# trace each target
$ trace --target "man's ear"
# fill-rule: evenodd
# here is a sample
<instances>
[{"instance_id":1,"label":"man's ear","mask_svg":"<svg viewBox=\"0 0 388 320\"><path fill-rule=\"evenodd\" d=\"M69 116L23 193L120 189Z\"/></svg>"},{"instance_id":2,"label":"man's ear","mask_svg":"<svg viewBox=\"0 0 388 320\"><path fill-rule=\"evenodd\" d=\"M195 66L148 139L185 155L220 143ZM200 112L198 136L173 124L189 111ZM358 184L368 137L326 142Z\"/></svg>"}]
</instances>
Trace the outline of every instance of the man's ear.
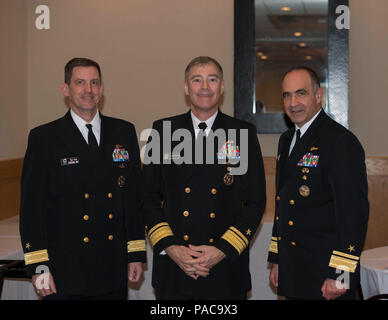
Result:
<instances>
[{"instance_id":1,"label":"man's ear","mask_svg":"<svg viewBox=\"0 0 388 320\"><path fill-rule=\"evenodd\" d=\"M184 82L184 91L186 95L190 95L189 94L188 84L186 80Z\"/></svg>"},{"instance_id":2,"label":"man's ear","mask_svg":"<svg viewBox=\"0 0 388 320\"><path fill-rule=\"evenodd\" d=\"M61 90L62 94L66 97L69 96L69 88L68 84L64 83L61 86Z\"/></svg>"},{"instance_id":3,"label":"man's ear","mask_svg":"<svg viewBox=\"0 0 388 320\"><path fill-rule=\"evenodd\" d=\"M320 86L317 90L317 92L315 94L316 99L318 104L321 105L322 100L323 96L323 90Z\"/></svg>"}]
</instances>

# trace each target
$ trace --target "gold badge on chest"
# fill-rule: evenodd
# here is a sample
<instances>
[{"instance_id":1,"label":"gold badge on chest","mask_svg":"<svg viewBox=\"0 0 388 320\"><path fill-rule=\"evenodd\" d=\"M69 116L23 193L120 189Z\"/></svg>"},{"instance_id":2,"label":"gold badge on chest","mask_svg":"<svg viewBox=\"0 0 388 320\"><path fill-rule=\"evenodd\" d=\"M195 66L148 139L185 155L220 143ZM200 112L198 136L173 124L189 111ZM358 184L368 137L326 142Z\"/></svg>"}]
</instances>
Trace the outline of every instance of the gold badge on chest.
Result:
<instances>
[{"instance_id":1,"label":"gold badge on chest","mask_svg":"<svg viewBox=\"0 0 388 320\"><path fill-rule=\"evenodd\" d=\"M125 185L126 180L124 176L119 176L118 181L118 186L121 188L123 188Z\"/></svg>"},{"instance_id":2,"label":"gold badge on chest","mask_svg":"<svg viewBox=\"0 0 388 320\"><path fill-rule=\"evenodd\" d=\"M302 185L299 189L299 194L304 197L308 197L310 194L310 188L308 186L304 185Z\"/></svg>"},{"instance_id":3,"label":"gold badge on chest","mask_svg":"<svg viewBox=\"0 0 388 320\"><path fill-rule=\"evenodd\" d=\"M233 174L232 176L229 172L225 174L223 179L226 186L229 186L233 184L234 180Z\"/></svg>"}]
</instances>

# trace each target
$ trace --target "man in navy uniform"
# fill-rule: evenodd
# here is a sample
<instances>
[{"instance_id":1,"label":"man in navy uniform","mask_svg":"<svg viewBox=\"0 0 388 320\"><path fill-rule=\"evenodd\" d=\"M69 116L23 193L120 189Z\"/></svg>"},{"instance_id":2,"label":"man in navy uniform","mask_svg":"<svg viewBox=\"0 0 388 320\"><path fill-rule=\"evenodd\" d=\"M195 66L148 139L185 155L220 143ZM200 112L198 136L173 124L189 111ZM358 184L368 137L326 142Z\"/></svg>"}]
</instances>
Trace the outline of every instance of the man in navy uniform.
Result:
<instances>
[{"instance_id":1,"label":"man in navy uniform","mask_svg":"<svg viewBox=\"0 0 388 320\"><path fill-rule=\"evenodd\" d=\"M148 161L155 156L154 151L150 146L159 139L152 135L147 145L143 170L143 211L147 232L154 252L153 261L153 277L152 282L157 299L167 300L174 299L247 299L247 293L251 288L251 280L249 270L249 245L261 220L265 205L265 178L261 151L254 126L223 114L219 109L224 89L223 72L219 63L213 58L201 56L192 60L186 68L184 90L190 101L190 110L186 113L154 122L153 129L160 138L160 163ZM165 135L168 130L176 134L180 131L188 133L189 148L184 148L179 152L173 151L188 139L177 141ZM227 141L215 143L213 148L209 140L213 132L227 132ZM238 161L247 163L247 170L242 174L234 174ZM215 163L205 161L201 142L205 143L207 153ZM228 130L235 130L236 138L230 138ZM167 152L162 148L171 144L171 150ZM179 161L183 159L194 161Z\"/></svg>"},{"instance_id":2,"label":"man in navy uniform","mask_svg":"<svg viewBox=\"0 0 388 320\"><path fill-rule=\"evenodd\" d=\"M348 130L327 116L321 107L322 95L319 79L314 71L307 67L301 66L290 69L283 78L282 87L285 112L295 125L281 136L279 141L276 176L276 205L274 225L268 260L273 263L270 275L270 281L278 290L278 295L293 299L354 299L359 282L359 261L364 242L369 214L368 191L364 151L356 137Z\"/></svg>"},{"instance_id":3,"label":"man in navy uniform","mask_svg":"<svg viewBox=\"0 0 388 320\"><path fill-rule=\"evenodd\" d=\"M65 82L62 86L62 94L68 98L70 109L64 117L31 130L23 166L21 188L20 232L27 270L32 277L32 282L39 295L47 299L127 299L127 278L131 281L138 281L142 274L145 260L145 244L143 223L140 214L140 204L138 188L140 184L140 164L138 144L134 126L129 122L104 116L98 110L98 103L103 93L103 87L100 68L95 61L85 58L74 58L65 65ZM45 277L38 274L45 271Z\"/></svg>"}]
</instances>

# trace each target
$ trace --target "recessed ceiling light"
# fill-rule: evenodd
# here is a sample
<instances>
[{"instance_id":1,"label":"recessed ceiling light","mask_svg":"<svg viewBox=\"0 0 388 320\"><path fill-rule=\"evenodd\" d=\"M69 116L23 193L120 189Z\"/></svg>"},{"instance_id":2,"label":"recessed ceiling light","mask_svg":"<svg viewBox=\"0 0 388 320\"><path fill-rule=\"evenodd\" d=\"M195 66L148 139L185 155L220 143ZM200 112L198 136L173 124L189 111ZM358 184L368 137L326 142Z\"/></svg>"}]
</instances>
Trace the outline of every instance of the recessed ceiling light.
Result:
<instances>
[{"instance_id":1,"label":"recessed ceiling light","mask_svg":"<svg viewBox=\"0 0 388 320\"><path fill-rule=\"evenodd\" d=\"M298 44L300 45L298 46L303 47L307 47L307 44L303 42Z\"/></svg>"},{"instance_id":2,"label":"recessed ceiling light","mask_svg":"<svg viewBox=\"0 0 388 320\"><path fill-rule=\"evenodd\" d=\"M305 56L306 60L311 60L312 58L312 56L306 56L306 58Z\"/></svg>"},{"instance_id":3,"label":"recessed ceiling light","mask_svg":"<svg viewBox=\"0 0 388 320\"><path fill-rule=\"evenodd\" d=\"M287 6L285 6L280 9L283 11L291 11L291 8Z\"/></svg>"},{"instance_id":4,"label":"recessed ceiling light","mask_svg":"<svg viewBox=\"0 0 388 320\"><path fill-rule=\"evenodd\" d=\"M260 51L258 52L257 53L258 56L263 56L264 54L264 53Z\"/></svg>"},{"instance_id":5,"label":"recessed ceiling light","mask_svg":"<svg viewBox=\"0 0 388 320\"><path fill-rule=\"evenodd\" d=\"M268 58L268 56L264 55L262 55L261 58L263 60L267 60Z\"/></svg>"},{"instance_id":6,"label":"recessed ceiling light","mask_svg":"<svg viewBox=\"0 0 388 320\"><path fill-rule=\"evenodd\" d=\"M302 34L301 32L295 32L294 35L295 37L299 37L303 35Z\"/></svg>"}]
</instances>

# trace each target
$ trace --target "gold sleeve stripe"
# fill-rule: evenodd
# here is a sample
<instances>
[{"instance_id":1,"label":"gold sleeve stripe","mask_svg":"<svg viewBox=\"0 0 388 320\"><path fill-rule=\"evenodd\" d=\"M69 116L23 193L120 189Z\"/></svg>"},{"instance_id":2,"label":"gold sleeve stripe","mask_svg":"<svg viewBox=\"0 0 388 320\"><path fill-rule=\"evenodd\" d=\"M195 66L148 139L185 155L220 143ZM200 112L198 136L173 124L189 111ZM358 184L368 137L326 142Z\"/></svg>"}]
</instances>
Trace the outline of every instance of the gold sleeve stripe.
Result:
<instances>
[{"instance_id":1,"label":"gold sleeve stripe","mask_svg":"<svg viewBox=\"0 0 388 320\"><path fill-rule=\"evenodd\" d=\"M237 251L239 255L243 252L244 248L245 248L243 243L242 243L241 239L237 238L229 229L221 238L225 240L233 246Z\"/></svg>"},{"instance_id":2,"label":"gold sleeve stripe","mask_svg":"<svg viewBox=\"0 0 388 320\"><path fill-rule=\"evenodd\" d=\"M45 261L49 261L49 259L47 249L42 249L44 250L40 250L32 252L31 252L24 254L25 262L26 265L43 262Z\"/></svg>"},{"instance_id":3,"label":"gold sleeve stripe","mask_svg":"<svg viewBox=\"0 0 388 320\"><path fill-rule=\"evenodd\" d=\"M329 264L330 267L353 273L354 273L357 267L358 262L353 260L348 259L333 255L332 254Z\"/></svg>"},{"instance_id":4,"label":"gold sleeve stripe","mask_svg":"<svg viewBox=\"0 0 388 320\"><path fill-rule=\"evenodd\" d=\"M233 227L228 228L237 234L245 243L247 245L249 244L249 240L236 228L232 226Z\"/></svg>"},{"instance_id":5,"label":"gold sleeve stripe","mask_svg":"<svg viewBox=\"0 0 388 320\"><path fill-rule=\"evenodd\" d=\"M272 237L273 242L274 241L277 241L278 239L278 237Z\"/></svg>"},{"instance_id":6,"label":"gold sleeve stripe","mask_svg":"<svg viewBox=\"0 0 388 320\"><path fill-rule=\"evenodd\" d=\"M249 241L247 239L239 230L234 227L230 227L221 238L222 238L228 242L237 250L240 255L248 245Z\"/></svg>"},{"instance_id":7,"label":"gold sleeve stripe","mask_svg":"<svg viewBox=\"0 0 388 320\"><path fill-rule=\"evenodd\" d=\"M174 236L174 235L168 223L163 222L165 223L160 223L155 226L150 230L148 234L151 244L153 247L161 240L166 237L170 236Z\"/></svg>"},{"instance_id":8,"label":"gold sleeve stripe","mask_svg":"<svg viewBox=\"0 0 388 320\"><path fill-rule=\"evenodd\" d=\"M278 254L278 244L276 240L272 240L270 246L269 251L273 253Z\"/></svg>"},{"instance_id":9,"label":"gold sleeve stripe","mask_svg":"<svg viewBox=\"0 0 388 320\"><path fill-rule=\"evenodd\" d=\"M136 241L131 241L127 242L127 247L128 253L142 251L146 251L146 244L145 240L134 240Z\"/></svg>"},{"instance_id":10,"label":"gold sleeve stripe","mask_svg":"<svg viewBox=\"0 0 388 320\"><path fill-rule=\"evenodd\" d=\"M167 230L158 230L158 232L156 232L151 236L149 237L150 239L151 244L153 247L161 240L166 237L170 236L174 236L174 235L172 231L169 227L165 227L169 229Z\"/></svg>"},{"instance_id":11,"label":"gold sleeve stripe","mask_svg":"<svg viewBox=\"0 0 388 320\"><path fill-rule=\"evenodd\" d=\"M334 250L333 253L334 254L338 256L339 256L355 260L357 260L358 262L359 258L360 257L352 255L344 253L337 251Z\"/></svg>"},{"instance_id":12,"label":"gold sleeve stripe","mask_svg":"<svg viewBox=\"0 0 388 320\"><path fill-rule=\"evenodd\" d=\"M168 223L167 222L163 222L161 223L160 223L151 228L151 230L149 230L148 234L151 235L154 231L160 227L164 226L168 226Z\"/></svg>"}]
</instances>

